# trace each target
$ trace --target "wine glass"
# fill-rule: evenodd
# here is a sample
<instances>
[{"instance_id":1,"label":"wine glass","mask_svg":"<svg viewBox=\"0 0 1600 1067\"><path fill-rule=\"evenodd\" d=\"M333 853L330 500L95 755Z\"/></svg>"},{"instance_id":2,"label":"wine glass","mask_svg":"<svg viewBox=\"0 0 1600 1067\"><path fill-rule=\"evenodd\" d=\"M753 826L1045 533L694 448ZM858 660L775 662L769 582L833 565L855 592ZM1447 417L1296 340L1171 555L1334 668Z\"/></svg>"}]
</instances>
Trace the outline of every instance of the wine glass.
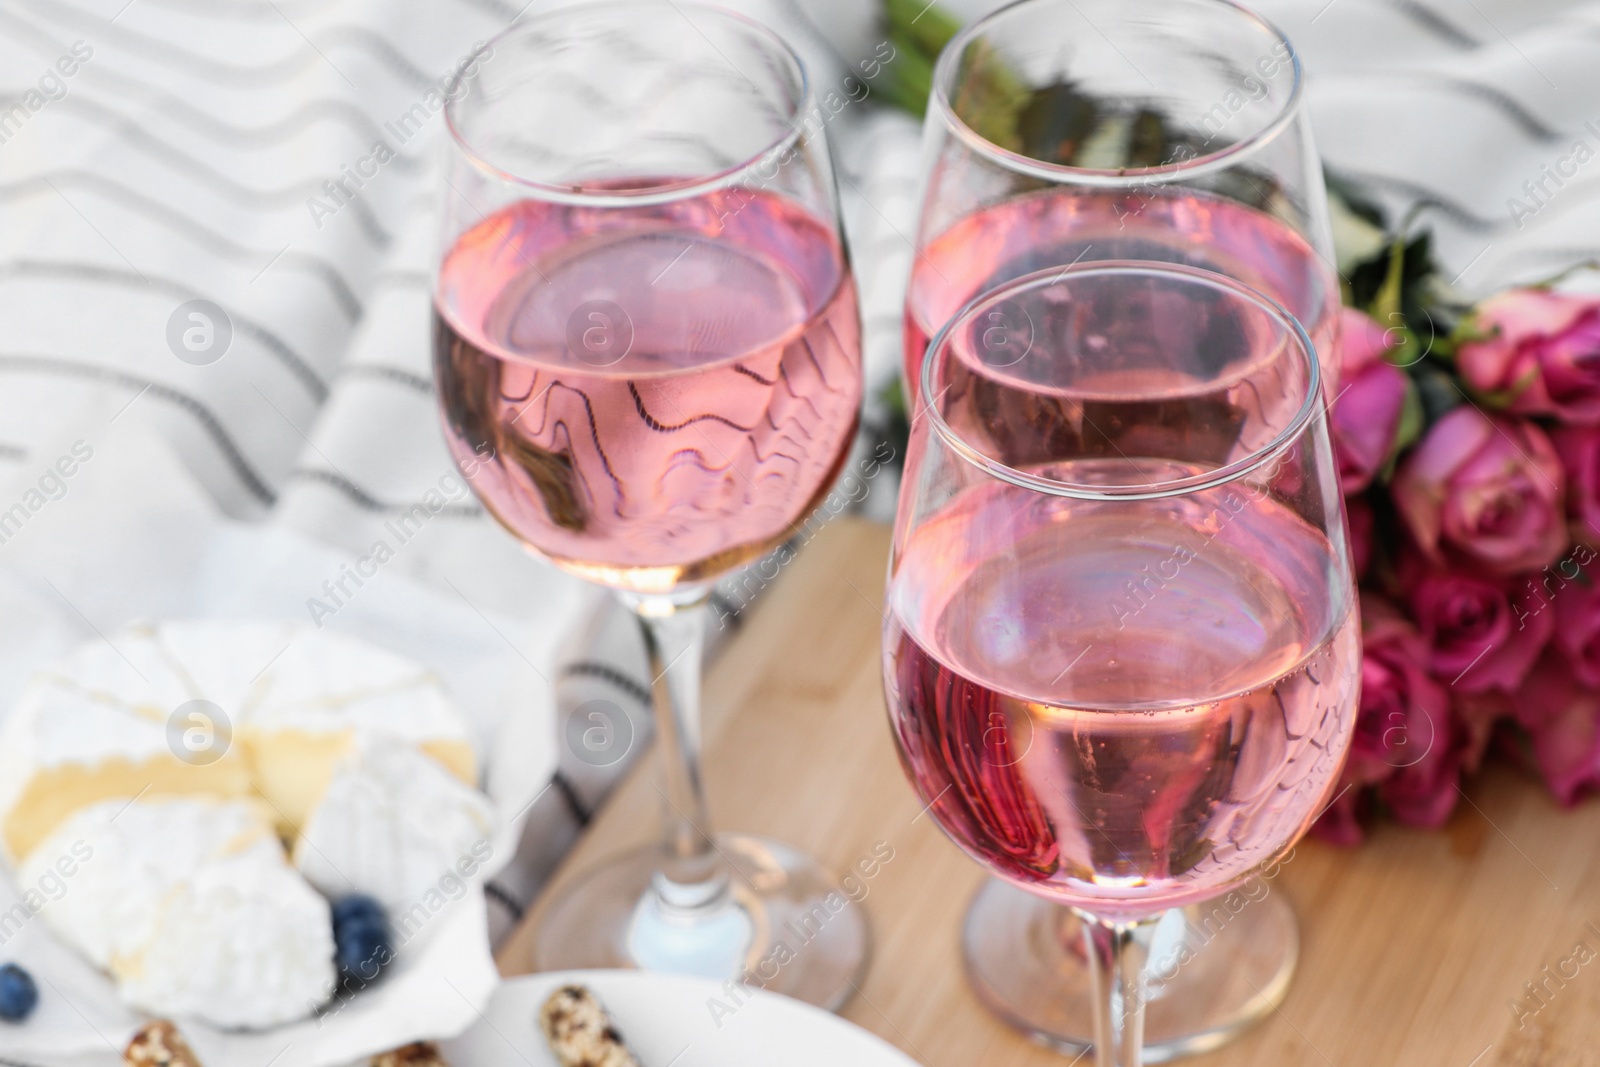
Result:
<instances>
[{"instance_id":1,"label":"wine glass","mask_svg":"<svg viewBox=\"0 0 1600 1067\"><path fill-rule=\"evenodd\" d=\"M1301 67L1291 43L1270 24L1228 0L1167 0L1155 7L1116 0L1021 0L969 26L948 44L937 65L926 125L923 205L905 315L906 395L913 399L927 341L969 299L1033 270L1077 262L1123 259L1185 263L1239 279L1288 308L1312 336L1329 397L1337 395L1339 296L1324 184L1303 103ZM1164 950L1188 947L1200 960L1164 980L1152 975L1148 1043L1151 1062L1217 1046L1283 1000L1298 957L1298 932L1290 904L1263 884L1252 889L1249 908L1221 901L1167 917L1160 935ZM1088 1043L1090 988L1073 914L993 880L978 893L967 919L963 939L969 977L981 998L1000 1015L1042 1040L1074 1052Z\"/></svg>"},{"instance_id":2,"label":"wine glass","mask_svg":"<svg viewBox=\"0 0 1600 1067\"><path fill-rule=\"evenodd\" d=\"M1009 884L1077 914L1094 996L1093 1041L1101 1067L1136 1067L1151 974L1177 974L1195 962L1160 944L1161 913L1238 890L1282 858L1328 800L1351 739L1358 695L1360 636L1345 524L1316 357L1307 334L1281 306L1231 278L1177 264L1113 261L1031 273L973 301L938 334L923 364L888 574L883 676L892 725L906 771L937 822L960 847ZM1003 971L1017 945L1002 938L966 946L975 966Z\"/></svg>"},{"instance_id":3,"label":"wine glass","mask_svg":"<svg viewBox=\"0 0 1600 1067\"><path fill-rule=\"evenodd\" d=\"M701 779L699 686L707 598L714 580L780 546L829 490L855 434L862 392L858 306L840 229L832 166L800 59L769 30L735 13L688 3L598 2L532 15L497 37L451 87L440 257L435 284L435 368L448 446L486 509L541 559L614 591L641 621L652 675L665 829L663 843L617 857L577 878L542 914L532 956L537 970L622 966L746 980L830 1008L844 1003L865 961L867 929L860 907L837 908L838 882L798 849L757 836L711 834ZM790 921L813 936L771 968L773 946Z\"/></svg>"},{"instance_id":4,"label":"wine glass","mask_svg":"<svg viewBox=\"0 0 1600 1067\"><path fill-rule=\"evenodd\" d=\"M1230 0L1165 0L1157 7L1118 0L1020 0L968 26L949 43L937 62L925 127L925 170L918 247L906 304L905 382L912 395L928 340L971 297L1030 271L1081 261L1118 259L1184 262L1240 279L1284 305L1308 329L1321 359L1325 385L1336 393L1339 294L1325 188L1304 105L1301 65L1291 43L1271 24Z\"/></svg>"}]
</instances>

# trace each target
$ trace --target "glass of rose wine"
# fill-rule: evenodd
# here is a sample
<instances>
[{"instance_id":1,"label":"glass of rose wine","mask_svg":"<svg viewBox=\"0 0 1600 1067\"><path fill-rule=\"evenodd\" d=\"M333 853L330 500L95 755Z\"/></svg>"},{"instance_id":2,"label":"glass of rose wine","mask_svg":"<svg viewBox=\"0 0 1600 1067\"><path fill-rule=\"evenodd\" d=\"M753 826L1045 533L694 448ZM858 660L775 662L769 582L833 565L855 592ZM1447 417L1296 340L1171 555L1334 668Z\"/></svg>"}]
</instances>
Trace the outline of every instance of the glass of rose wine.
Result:
<instances>
[{"instance_id":1,"label":"glass of rose wine","mask_svg":"<svg viewBox=\"0 0 1600 1067\"><path fill-rule=\"evenodd\" d=\"M1119 258L1187 264L1239 279L1289 310L1311 336L1328 396L1337 395L1339 297L1323 178L1304 109L1300 62L1290 42L1270 24L1228 0L1166 0L1157 7L1118 0L1020 0L972 24L951 41L936 66L925 131L925 181L916 256L905 308L905 390L914 410L921 362L931 337L969 300L1033 270ZM1215 901L1167 917L1158 940L1193 953L1196 961L1166 977L1151 975L1147 1043L1151 1062L1217 1046L1277 1005L1286 994L1298 954L1298 928L1288 902L1262 882L1245 896ZM1089 1043L1092 993L1074 914L994 879L975 898L963 936L969 978L982 999L1009 1022L1070 1052Z\"/></svg>"},{"instance_id":2,"label":"glass of rose wine","mask_svg":"<svg viewBox=\"0 0 1600 1067\"><path fill-rule=\"evenodd\" d=\"M665 825L663 843L618 857L579 877L541 913L532 960L538 970L630 966L726 979L749 972L765 987L832 1008L847 998L865 960L867 930L860 909L824 907L839 897L835 880L796 848L754 835L714 835L709 828L700 768L699 680L707 598L714 580L780 546L829 490L854 437L862 391L858 311L826 143L799 58L770 31L734 13L688 3L597 2L529 16L501 35L453 85L446 109L451 138L442 193L442 239L435 286L435 369L447 443L488 511L535 554L566 571L611 589L639 616L649 654ZM809 930L817 913L829 916L800 951L773 964L773 946L791 924Z\"/></svg>"},{"instance_id":3,"label":"glass of rose wine","mask_svg":"<svg viewBox=\"0 0 1600 1067\"><path fill-rule=\"evenodd\" d=\"M1239 891L1281 860L1330 798L1352 736L1359 681L1359 630L1345 525L1317 361L1309 336L1278 303L1225 276L1177 264L1113 261L1031 273L973 301L938 334L923 362L888 576L883 675L891 722L905 769L927 808L951 839L1011 887L1075 915L1090 994L1085 1007L1100 1067L1137 1067L1153 974L1169 982L1202 961L1164 933L1165 914ZM1028 966L1014 940L967 938L968 965L993 974Z\"/></svg>"}]
</instances>

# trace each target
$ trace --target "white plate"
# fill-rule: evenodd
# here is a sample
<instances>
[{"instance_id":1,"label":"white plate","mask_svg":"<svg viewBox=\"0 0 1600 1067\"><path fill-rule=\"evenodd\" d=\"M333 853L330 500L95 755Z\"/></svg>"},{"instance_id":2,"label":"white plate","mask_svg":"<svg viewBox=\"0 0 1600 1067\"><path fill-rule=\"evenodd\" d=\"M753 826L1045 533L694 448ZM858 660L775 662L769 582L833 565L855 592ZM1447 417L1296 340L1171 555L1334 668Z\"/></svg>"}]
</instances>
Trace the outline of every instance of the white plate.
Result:
<instances>
[{"instance_id":1,"label":"white plate","mask_svg":"<svg viewBox=\"0 0 1600 1067\"><path fill-rule=\"evenodd\" d=\"M536 1026L538 1009L553 990L568 983L586 986L600 998L644 1067L813 1067L918 1067L915 1061L873 1035L821 1009L775 994L741 991L739 998L709 980L631 971L550 972L507 981L497 989L483 1019L461 1036L442 1045L453 1067L559 1067Z\"/></svg>"}]
</instances>

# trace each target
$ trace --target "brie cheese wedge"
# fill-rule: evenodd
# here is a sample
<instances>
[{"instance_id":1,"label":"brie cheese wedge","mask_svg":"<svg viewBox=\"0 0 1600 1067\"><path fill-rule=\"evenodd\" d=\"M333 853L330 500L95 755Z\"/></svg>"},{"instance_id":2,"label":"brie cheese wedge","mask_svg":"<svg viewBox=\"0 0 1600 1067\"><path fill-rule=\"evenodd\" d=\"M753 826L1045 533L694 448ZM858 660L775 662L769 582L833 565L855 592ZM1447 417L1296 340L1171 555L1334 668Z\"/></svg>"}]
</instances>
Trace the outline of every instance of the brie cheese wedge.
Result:
<instances>
[{"instance_id":1,"label":"brie cheese wedge","mask_svg":"<svg viewBox=\"0 0 1600 1067\"><path fill-rule=\"evenodd\" d=\"M491 854L495 824L494 808L485 795L461 783L434 759L386 735L370 734L342 758L322 799L293 846L293 863L314 886L334 898L357 892L382 901L401 935L409 935L404 915L431 891L457 898Z\"/></svg>"},{"instance_id":2,"label":"brie cheese wedge","mask_svg":"<svg viewBox=\"0 0 1600 1067\"><path fill-rule=\"evenodd\" d=\"M85 808L66 819L28 856L19 873L30 884L67 862L75 867L66 892L44 904L40 913L55 933L113 976L126 1003L157 1015L200 1019L222 1028L263 1028L305 1017L330 997L336 977L329 905L288 864L269 808L258 801L186 798L111 800Z\"/></svg>"},{"instance_id":3,"label":"brie cheese wedge","mask_svg":"<svg viewBox=\"0 0 1600 1067\"><path fill-rule=\"evenodd\" d=\"M410 661L347 637L301 623L191 621L135 625L84 646L35 676L0 733L0 845L15 864L73 813L107 799L201 794L216 797L260 796L270 806L281 834L292 839L322 800L342 759L356 751L358 738L380 735L401 741L430 756L468 787L476 784L476 761L462 717L436 677Z\"/></svg>"}]
</instances>

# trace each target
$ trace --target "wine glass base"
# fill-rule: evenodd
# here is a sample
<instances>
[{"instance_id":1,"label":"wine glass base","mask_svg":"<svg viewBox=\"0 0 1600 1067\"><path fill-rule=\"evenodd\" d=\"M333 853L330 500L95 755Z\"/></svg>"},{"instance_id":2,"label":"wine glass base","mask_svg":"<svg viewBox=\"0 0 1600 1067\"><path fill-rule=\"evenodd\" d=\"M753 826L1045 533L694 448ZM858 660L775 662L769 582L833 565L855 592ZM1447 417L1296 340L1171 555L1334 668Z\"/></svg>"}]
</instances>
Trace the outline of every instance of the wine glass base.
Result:
<instances>
[{"instance_id":1,"label":"wine glass base","mask_svg":"<svg viewBox=\"0 0 1600 1067\"><path fill-rule=\"evenodd\" d=\"M1251 898L1241 889L1226 904L1223 898L1166 914L1156 933L1145 975L1148 986L1144 1034L1144 1061L1153 1064L1214 1050L1278 1007L1287 992L1298 957L1298 926L1286 897L1257 882ZM1092 1046L1094 1003L1079 920L1070 910L992 878L977 892L966 916L962 938L965 966L972 989L992 1012L1039 1043L1076 1056Z\"/></svg>"},{"instance_id":2,"label":"wine glass base","mask_svg":"<svg viewBox=\"0 0 1600 1067\"><path fill-rule=\"evenodd\" d=\"M736 927L748 933L748 947L718 962L714 955L685 956L680 965L663 964L661 953L652 951L644 961L634 945L642 912L654 906L650 888L662 855L654 845L613 857L576 878L548 905L535 932L532 961L536 971L607 968L668 970L721 980L741 980L749 986L799 999L831 1011L841 1008L853 995L870 955L870 935L863 906L850 900L836 878L807 855L784 843L751 834L718 834L716 847L732 868L730 890ZM707 926L726 934L730 916L709 918ZM685 929L684 944L696 941L696 931ZM725 1006L732 1011L740 1002L734 998Z\"/></svg>"}]
</instances>

